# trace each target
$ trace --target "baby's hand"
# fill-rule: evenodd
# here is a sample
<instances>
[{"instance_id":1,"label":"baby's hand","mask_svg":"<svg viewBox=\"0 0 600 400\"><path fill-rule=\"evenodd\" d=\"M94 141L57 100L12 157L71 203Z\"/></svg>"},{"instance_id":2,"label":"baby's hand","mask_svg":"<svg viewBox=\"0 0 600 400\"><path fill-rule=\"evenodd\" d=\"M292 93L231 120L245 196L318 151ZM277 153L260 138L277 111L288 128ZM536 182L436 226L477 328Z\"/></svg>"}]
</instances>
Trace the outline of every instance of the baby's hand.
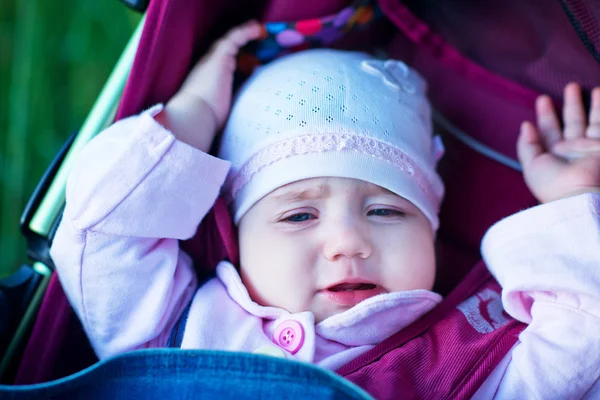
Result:
<instances>
[{"instance_id":1,"label":"baby's hand","mask_svg":"<svg viewBox=\"0 0 600 400\"><path fill-rule=\"evenodd\" d=\"M223 126L229 111L232 93L233 76L236 66L236 57L239 49L250 41L259 38L262 29L257 21L250 21L242 25L234 28L215 43L209 51L193 68L180 89L180 93L206 101L214 113L219 128Z\"/></svg>"},{"instance_id":2,"label":"baby's hand","mask_svg":"<svg viewBox=\"0 0 600 400\"><path fill-rule=\"evenodd\" d=\"M592 92L588 123L582 100L580 85L571 82L565 88L563 114L564 128L561 132L560 123L549 96L543 95L536 100L537 129L531 122L523 122L517 145L517 150L526 183L536 198L543 203L587 192L600 192L600 87L596 87Z\"/></svg>"},{"instance_id":3,"label":"baby's hand","mask_svg":"<svg viewBox=\"0 0 600 400\"><path fill-rule=\"evenodd\" d=\"M233 29L215 43L206 55L198 61L189 74L180 89L167 104L163 112L155 117L157 121L173 132L178 139L206 152L210 149L216 131L223 126L228 115L231 104L233 77L236 66L236 56L240 48L250 41L259 37L262 31L260 24L255 21L250 21Z\"/></svg>"}]
</instances>

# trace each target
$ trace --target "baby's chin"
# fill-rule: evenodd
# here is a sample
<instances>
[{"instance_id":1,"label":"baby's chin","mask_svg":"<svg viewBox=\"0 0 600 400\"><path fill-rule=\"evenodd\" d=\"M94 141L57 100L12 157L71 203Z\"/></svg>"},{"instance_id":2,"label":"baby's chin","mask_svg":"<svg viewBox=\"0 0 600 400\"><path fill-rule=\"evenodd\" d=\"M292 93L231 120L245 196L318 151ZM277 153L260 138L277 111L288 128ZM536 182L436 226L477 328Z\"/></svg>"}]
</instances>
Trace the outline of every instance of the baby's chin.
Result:
<instances>
[{"instance_id":1,"label":"baby's chin","mask_svg":"<svg viewBox=\"0 0 600 400\"><path fill-rule=\"evenodd\" d=\"M333 288L319 291L316 296L313 304L312 311L315 317L315 324L319 323L326 319L351 309L371 298L387 293L386 289L380 285L374 284L361 284L345 283L347 284L337 285ZM348 287L348 285L355 286L359 287Z\"/></svg>"},{"instance_id":2,"label":"baby's chin","mask_svg":"<svg viewBox=\"0 0 600 400\"><path fill-rule=\"evenodd\" d=\"M334 309L329 307L325 308L320 308L316 310L312 310L315 320L315 325L329 318L342 313L356 306L336 306Z\"/></svg>"},{"instance_id":3,"label":"baby's chin","mask_svg":"<svg viewBox=\"0 0 600 400\"><path fill-rule=\"evenodd\" d=\"M338 312L325 313L319 312L313 312L315 319L315 325L316 325L330 317L338 314L344 311L340 311Z\"/></svg>"}]
</instances>

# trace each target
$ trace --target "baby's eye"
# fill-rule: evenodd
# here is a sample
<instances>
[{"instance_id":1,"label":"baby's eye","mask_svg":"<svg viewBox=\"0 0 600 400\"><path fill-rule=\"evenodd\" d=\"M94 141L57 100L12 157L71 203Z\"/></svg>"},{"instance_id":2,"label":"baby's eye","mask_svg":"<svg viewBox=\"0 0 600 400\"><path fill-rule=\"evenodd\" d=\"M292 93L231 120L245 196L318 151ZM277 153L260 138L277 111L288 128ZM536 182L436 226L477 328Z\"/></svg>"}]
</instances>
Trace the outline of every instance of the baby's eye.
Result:
<instances>
[{"instance_id":1,"label":"baby's eye","mask_svg":"<svg viewBox=\"0 0 600 400\"><path fill-rule=\"evenodd\" d=\"M401 217L405 216L405 213L397 210L380 208L378 209L374 209L369 211L367 215L370 216L394 217Z\"/></svg>"},{"instance_id":2,"label":"baby's eye","mask_svg":"<svg viewBox=\"0 0 600 400\"><path fill-rule=\"evenodd\" d=\"M311 214L307 213L298 213L284 219L283 221L288 222L298 223L299 222L304 222L314 218L315 217Z\"/></svg>"}]
</instances>

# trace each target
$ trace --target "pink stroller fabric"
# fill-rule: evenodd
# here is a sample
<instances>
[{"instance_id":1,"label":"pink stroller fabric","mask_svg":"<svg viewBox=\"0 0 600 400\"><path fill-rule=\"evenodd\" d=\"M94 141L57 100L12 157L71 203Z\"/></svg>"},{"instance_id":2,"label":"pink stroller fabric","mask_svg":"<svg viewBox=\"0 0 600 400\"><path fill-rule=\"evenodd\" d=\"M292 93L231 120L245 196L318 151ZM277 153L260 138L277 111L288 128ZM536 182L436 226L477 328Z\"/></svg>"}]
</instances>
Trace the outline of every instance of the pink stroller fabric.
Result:
<instances>
[{"instance_id":1,"label":"pink stroller fabric","mask_svg":"<svg viewBox=\"0 0 600 400\"><path fill-rule=\"evenodd\" d=\"M533 118L533 102L538 93L545 92L557 97L567 81L576 80L588 89L600 80L600 71L596 49L600 48L595 2L580 0L558 2L509 0L492 4L473 0L423 0L417 1L379 0L378 5L387 18L372 29L342 39L335 47L383 50L392 57L402 59L422 73L429 83L430 98L436 110L460 130L502 155L515 159L515 143L520 121ZM173 0L153 0L147 13L146 23L138 51L117 117L121 119L167 99L174 94L197 57L203 53L212 41L231 26L249 18L257 18L263 21L291 21L333 14L349 4L346 0L292 2L281 0L238 2L227 0L221 2ZM450 293L479 260L479 243L486 229L497 220L536 203L523 182L519 172L488 158L451 136L443 134L447 151L440 168L448 190L440 216L441 228L438 234L438 254L439 266L437 290L444 294ZM89 353L83 333L67 303L57 280L53 279L26 349L16 383L23 384L49 380L74 372L86 363L81 361L61 365L64 355L71 352ZM208 271L225 257L237 261L237 247L234 241L234 229L226 215L226 206L220 199L211 214L202 222L197 236L184 245L197 262L201 271ZM381 355L395 346L387 341L365 356ZM81 340L66 340L67 332L77 331ZM79 357L89 363L90 358Z\"/></svg>"}]
</instances>

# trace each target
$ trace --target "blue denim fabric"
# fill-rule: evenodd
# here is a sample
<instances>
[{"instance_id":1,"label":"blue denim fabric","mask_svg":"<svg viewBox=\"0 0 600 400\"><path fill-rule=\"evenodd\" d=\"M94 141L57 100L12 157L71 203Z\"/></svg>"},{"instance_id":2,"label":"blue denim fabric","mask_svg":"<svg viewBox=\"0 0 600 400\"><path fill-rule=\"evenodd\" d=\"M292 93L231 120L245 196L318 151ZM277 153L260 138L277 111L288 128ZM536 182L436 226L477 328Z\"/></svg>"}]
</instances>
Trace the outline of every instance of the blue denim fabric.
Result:
<instances>
[{"instance_id":1,"label":"blue denim fabric","mask_svg":"<svg viewBox=\"0 0 600 400\"><path fill-rule=\"evenodd\" d=\"M94 400L121 399L125 400L144 399L275 399L279 400L290 399L372 399L362 389L329 371L309 364L253 354L215 351L169 349L151 349L131 352L102 361L87 369L68 377L47 383L22 386L10 386L0 385L0 399L77 399Z\"/></svg>"}]
</instances>

